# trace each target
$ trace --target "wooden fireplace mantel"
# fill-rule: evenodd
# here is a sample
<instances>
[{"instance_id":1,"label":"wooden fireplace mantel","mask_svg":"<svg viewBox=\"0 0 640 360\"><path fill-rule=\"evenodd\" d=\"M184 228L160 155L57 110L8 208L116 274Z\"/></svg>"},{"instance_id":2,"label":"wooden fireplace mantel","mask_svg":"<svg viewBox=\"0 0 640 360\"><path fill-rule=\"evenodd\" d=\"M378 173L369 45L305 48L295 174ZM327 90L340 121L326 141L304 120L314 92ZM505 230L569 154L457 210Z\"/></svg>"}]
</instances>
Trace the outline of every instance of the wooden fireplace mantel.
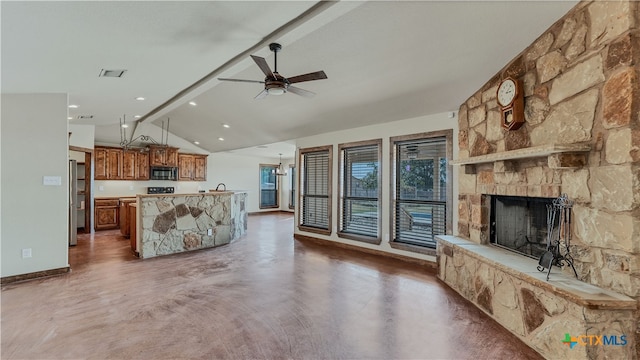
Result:
<instances>
[{"instance_id":1,"label":"wooden fireplace mantel","mask_svg":"<svg viewBox=\"0 0 640 360\"><path fill-rule=\"evenodd\" d=\"M471 157L463 159L459 159L451 161L451 165L464 165L466 173L475 173L475 165L480 164L501 162L506 168L505 172L510 170L508 164L514 160L537 158L547 157L549 168L578 168L586 165L587 154L591 149L591 145L587 144L547 144L538 146Z\"/></svg>"}]
</instances>

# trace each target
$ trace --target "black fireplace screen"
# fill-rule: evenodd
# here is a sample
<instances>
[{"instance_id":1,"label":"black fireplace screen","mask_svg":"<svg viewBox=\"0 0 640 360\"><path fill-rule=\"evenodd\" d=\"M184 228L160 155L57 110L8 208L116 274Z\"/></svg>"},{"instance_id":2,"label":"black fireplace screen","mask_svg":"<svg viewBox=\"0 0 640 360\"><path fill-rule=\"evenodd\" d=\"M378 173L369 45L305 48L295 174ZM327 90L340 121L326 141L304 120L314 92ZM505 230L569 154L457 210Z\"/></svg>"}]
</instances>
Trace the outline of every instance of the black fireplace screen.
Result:
<instances>
[{"instance_id":1,"label":"black fireplace screen","mask_svg":"<svg viewBox=\"0 0 640 360\"><path fill-rule=\"evenodd\" d=\"M547 250L547 205L552 203L553 199L545 198L500 196L491 196L490 232L490 242L494 244L537 259Z\"/></svg>"}]
</instances>

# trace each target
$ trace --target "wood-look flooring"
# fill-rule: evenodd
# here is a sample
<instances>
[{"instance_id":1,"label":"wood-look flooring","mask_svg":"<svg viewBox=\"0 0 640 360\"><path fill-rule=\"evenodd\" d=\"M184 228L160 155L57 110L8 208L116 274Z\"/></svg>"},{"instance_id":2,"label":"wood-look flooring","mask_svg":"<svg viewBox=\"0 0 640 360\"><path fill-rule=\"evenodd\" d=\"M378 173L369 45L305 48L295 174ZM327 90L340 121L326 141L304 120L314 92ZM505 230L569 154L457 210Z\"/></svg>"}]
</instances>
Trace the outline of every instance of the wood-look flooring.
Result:
<instances>
[{"instance_id":1,"label":"wood-look flooring","mask_svg":"<svg viewBox=\"0 0 640 360\"><path fill-rule=\"evenodd\" d=\"M287 214L249 216L248 235L224 247L141 260L131 254L128 241L116 231L106 231L78 236L78 246L70 248L71 274L5 285L1 294L1 359L8 359L285 359L540 359L539 355L420 266L358 252L296 241L292 237L293 217Z\"/></svg>"}]
</instances>

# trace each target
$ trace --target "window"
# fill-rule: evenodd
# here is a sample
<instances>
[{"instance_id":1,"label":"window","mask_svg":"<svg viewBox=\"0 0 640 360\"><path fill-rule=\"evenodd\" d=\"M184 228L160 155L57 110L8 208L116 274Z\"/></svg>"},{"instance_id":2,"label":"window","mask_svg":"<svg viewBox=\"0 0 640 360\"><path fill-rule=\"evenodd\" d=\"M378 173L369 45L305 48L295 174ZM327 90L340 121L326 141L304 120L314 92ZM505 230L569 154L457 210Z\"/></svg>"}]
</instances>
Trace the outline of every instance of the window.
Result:
<instances>
[{"instance_id":1,"label":"window","mask_svg":"<svg viewBox=\"0 0 640 360\"><path fill-rule=\"evenodd\" d=\"M393 243L430 248L435 248L436 244L434 236L444 234L451 229L451 200L452 194L450 176L451 170L448 164L452 151L451 139L452 131L392 138L393 162L394 169L392 183L394 187L393 194L394 198L393 213Z\"/></svg>"},{"instance_id":2,"label":"window","mask_svg":"<svg viewBox=\"0 0 640 360\"><path fill-rule=\"evenodd\" d=\"M340 163L340 172L339 231L338 235L341 237L376 243L380 243L380 176L381 140L339 145Z\"/></svg>"},{"instance_id":3,"label":"window","mask_svg":"<svg viewBox=\"0 0 640 360\"><path fill-rule=\"evenodd\" d=\"M300 197L299 226L301 230L330 235L331 217L331 182L332 146L326 146L300 150L300 170L299 174L300 178Z\"/></svg>"},{"instance_id":4,"label":"window","mask_svg":"<svg viewBox=\"0 0 640 360\"><path fill-rule=\"evenodd\" d=\"M260 200L259 207L260 209L271 208L278 208L279 189L276 171L279 165L260 164Z\"/></svg>"},{"instance_id":5,"label":"window","mask_svg":"<svg viewBox=\"0 0 640 360\"><path fill-rule=\"evenodd\" d=\"M296 176L296 169L295 165L291 164L288 166L290 167L289 172L289 209L294 209L295 205L295 198Z\"/></svg>"}]
</instances>

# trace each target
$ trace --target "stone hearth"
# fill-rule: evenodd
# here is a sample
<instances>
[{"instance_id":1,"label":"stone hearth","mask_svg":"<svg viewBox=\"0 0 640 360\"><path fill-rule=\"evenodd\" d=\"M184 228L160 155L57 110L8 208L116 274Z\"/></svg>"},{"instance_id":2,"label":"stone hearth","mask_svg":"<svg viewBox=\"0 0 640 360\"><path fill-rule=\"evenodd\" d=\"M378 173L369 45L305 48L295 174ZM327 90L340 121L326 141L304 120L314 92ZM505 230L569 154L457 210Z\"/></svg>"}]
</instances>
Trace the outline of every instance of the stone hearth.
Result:
<instances>
[{"instance_id":1,"label":"stone hearth","mask_svg":"<svg viewBox=\"0 0 640 360\"><path fill-rule=\"evenodd\" d=\"M640 299L640 84L640 3L633 1L600 2L584 1L577 5L468 99L459 109L458 158L453 163L461 166L459 181L458 236L483 248L488 248L490 203L490 195L555 198L564 193L574 202L571 249L579 277L583 285L635 299L637 309L616 309L596 314L588 301L584 306L562 305L566 310L582 316L548 316L560 313L556 300L540 300L559 297L567 300L557 286L540 288L538 282L522 280L527 277L509 267L498 266L495 261L482 259L466 250L473 247L441 245L438 251L441 278L544 355L551 358L563 357L551 343L560 342L554 338L542 336L565 328L568 332L625 334L627 341L623 351L604 346L587 346L584 352L571 352L569 357L592 358L602 355L638 359L639 334L637 304ZM506 131L501 128L496 93L498 82L508 76L523 80L525 101L525 124L518 130ZM471 276L463 281L447 278L447 270L468 266ZM503 316L489 309L501 301L511 315ZM532 299L531 292L545 306L522 306ZM617 320L629 315L633 310L632 325ZM571 268L562 270L574 277ZM554 267L552 278L561 271ZM522 261L536 261L522 256Z\"/></svg>"}]
</instances>

